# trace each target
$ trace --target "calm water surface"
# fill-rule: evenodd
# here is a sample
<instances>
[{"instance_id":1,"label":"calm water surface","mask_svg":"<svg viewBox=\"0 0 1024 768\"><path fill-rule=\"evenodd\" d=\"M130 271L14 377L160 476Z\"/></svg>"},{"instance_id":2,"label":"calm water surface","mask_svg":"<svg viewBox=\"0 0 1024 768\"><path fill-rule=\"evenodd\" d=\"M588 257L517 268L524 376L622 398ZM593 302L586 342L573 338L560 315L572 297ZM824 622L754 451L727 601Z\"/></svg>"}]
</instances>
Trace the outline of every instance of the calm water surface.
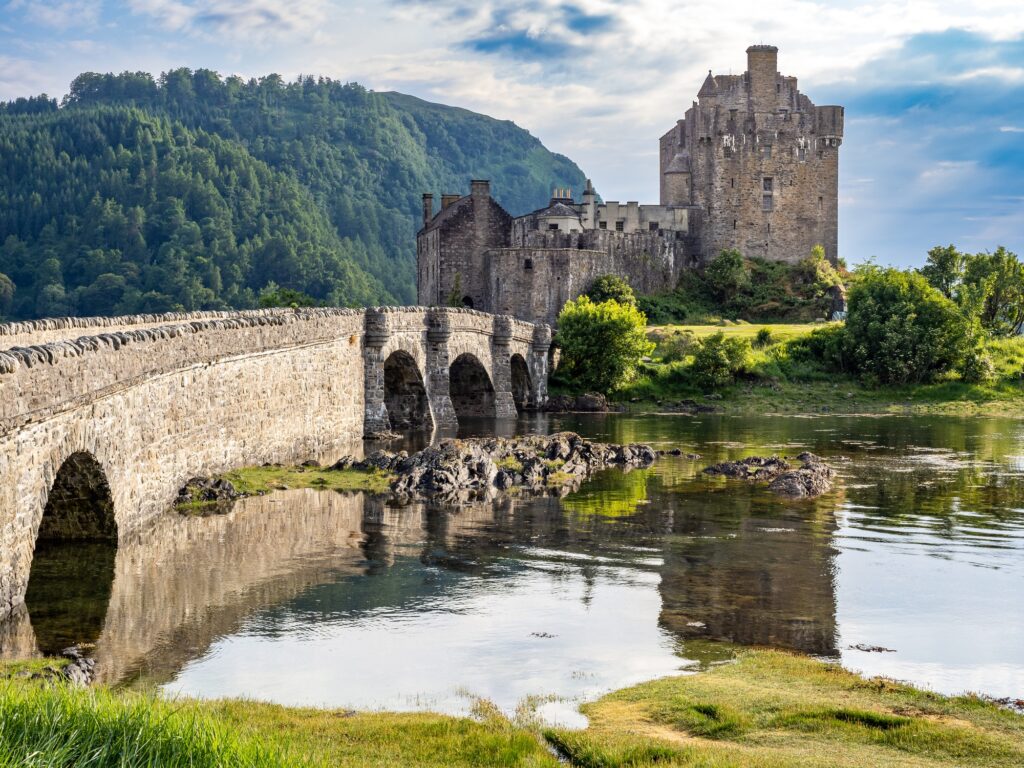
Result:
<instances>
[{"instance_id":1,"label":"calm water surface","mask_svg":"<svg viewBox=\"0 0 1024 768\"><path fill-rule=\"evenodd\" d=\"M206 697L241 696L291 704L465 713L478 695L510 711L529 696L544 696L541 712L550 719L576 723L575 704L615 687L729 660L737 644L774 645L839 660L856 670L903 679L944 692L979 691L997 696L1024 696L1024 425L1015 420L920 417L717 417L600 415L527 420L515 426L520 431L574 430L599 440L636 441L703 454L700 462L666 456L649 470L604 472L566 498L507 499L452 509L422 504L394 508L378 499L329 492L289 491L239 502L230 514L201 519L170 516L119 549L54 548L37 554L25 612L0 630L5 655L58 650L72 642L95 642L100 677L110 684L157 685L169 693ZM841 473L835 492L815 501L784 501L755 486L700 475L709 462L757 453L796 454L806 449L828 457ZM466 433L491 434L495 425L479 424Z\"/></svg>"}]
</instances>

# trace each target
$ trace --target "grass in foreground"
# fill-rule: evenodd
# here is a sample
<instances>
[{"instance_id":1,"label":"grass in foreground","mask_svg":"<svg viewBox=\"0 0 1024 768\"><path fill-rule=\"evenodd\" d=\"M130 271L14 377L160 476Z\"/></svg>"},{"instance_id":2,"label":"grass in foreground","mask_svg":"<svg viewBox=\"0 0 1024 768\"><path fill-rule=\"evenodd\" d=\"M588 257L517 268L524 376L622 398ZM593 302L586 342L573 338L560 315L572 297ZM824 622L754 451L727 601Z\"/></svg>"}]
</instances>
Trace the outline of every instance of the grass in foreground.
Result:
<instances>
[{"instance_id":1,"label":"grass in foreground","mask_svg":"<svg viewBox=\"0 0 1024 768\"><path fill-rule=\"evenodd\" d=\"M715 405L727 413L741 414L830 412L835 413L941 413L963 415L1016 415L1024 413L1024 338L997 339L987 342L987 350L995 365L995 379L989 383L969 384L954 377L928 384L868 387L855 377L823 371L810 364L791 361L779 355L785 343L823 326L819 324L766 325L750 324L687 326L651 326L648 333L658 344L653 361L642 366L639 378L615 396L620 400L637 402L636 409L650 410L653 403L685 399L704 400L706 393L695 385L687 369L693 352L687 339L698 340L719 332L746 339L753 344L747 372L734 384L714 393L721 398ZM755 342L760 329L768 328L771 343L758 347Z\"/></svg>"},{"instance_id":2,"label":"grass in foreground","mask_svg":"<svg viewBox=\"0 0 1024 768\"><path fill-rule=\"evenodd\" d=\"M339 710L298 709L236 700L208 702L170 701L140 694L78 689L20 681L0 683L0 766L191 766L421 766L558 766L543 741L544 737L577 766L637 768L660 766L748 766L769 768L799 766L973 766L997 768L1024 764L1024 718L974 697L949 698L879 679L869 680L809 658L781 652L759 650L741 652L739 661L701 674L657 680L610 694L583 708L592 721L587 731L546 730L542 736L532 726L514 724L485 705L474 719L429 714L357 713Z\"/></svg>"},{"instance_id":3,"label":"grass in foreground","mask_svg":"<svg viewBox=\"0 0 1024 768\"><path fill-rule=\"evenodd\" d=\"M1017 766L1024 765L1024 718L972 696L949 698L886 680L866 679L832 665L784 652L759 650L743 652L737 662L703 674L661 679L617 692L582 708L592 721L587 731L549 731L546 736L578 766L735 766L772 768L784 766Z\"/></svg>"}]
</instances>

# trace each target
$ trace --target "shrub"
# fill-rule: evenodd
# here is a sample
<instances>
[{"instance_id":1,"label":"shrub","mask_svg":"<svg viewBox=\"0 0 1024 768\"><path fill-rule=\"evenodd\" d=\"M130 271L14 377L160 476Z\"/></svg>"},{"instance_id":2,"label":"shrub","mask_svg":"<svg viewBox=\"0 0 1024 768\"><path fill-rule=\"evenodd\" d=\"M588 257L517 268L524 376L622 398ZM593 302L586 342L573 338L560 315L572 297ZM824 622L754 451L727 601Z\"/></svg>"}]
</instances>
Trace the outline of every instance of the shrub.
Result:
<instances>
[{"instance_id":1,"label":"shrub","mask_svg":"<svg viewBox=\"0 0 1024 768\"><path fill-rule=\"evenodd\" d=\"M754 347L761 348L771 345L773 343L773 339L771 331L769 328L760 328L755 336Z\"/></svg>"},{"instance_id":2,"label":"shrub","mask_svg":"<svg viewBox=\"0 0 1024 768\"><path fill-rule=\"evenodd\" d=\"M637 305L636 296L631 286L624 280L616 275L606 274L595 279L586 294L596 305L609 300L612 300L624 305Z\"/></svg>"},{"instance_id":3,"label":"shrub","mask_svg":"<svg viewBox=\"0 0 1024 768\"><path fill-rule=\"evenodd\" d=\"M990 355L979 349L975 348L970 350L965 356L958 369L963 381L971 383L983 383L991 381L995 376L995 366Z\"/></svg>"},{"instance_id":4,"label":"shrub","mask_svg":"<svg viewBox=\"0 0 1024 768\"><path fill-rule=\"evenodd\" d=\"M720 300L731 298L734 294L750 282L742 254L736 250L724 250L706 266L704 277L712 293Z\"/></svg>"},{"instance_id":5,"label":"shrub","mask_svg":"<svg viewBox=\"0 0 1024 768\"><path fill-rule=\"evenodd\" d=\"M695 354L690 373L695 382L705 390L709 390L728 385L734 382L737 375L746 365L750 347L747 340L737 337L726 337L721 331L704 339Z\"/></svg>"},{"instance_id":6,"label":"shrub","mask_svg":"<svg viewBox=\"0 0 1024 768\"><path fill-rule=\"evenodd\" d=\"M843 325L835 324L813 330L810 334L792 339L785 345L789 358L797 362L806 363L816 363L829 370L840 372L851 370L848 349L848 336Z\"/></svg>"},{"instance_id":7,"label":"shrub","mask_svg":"<svg viewBox=\"0 0 1024 768\"><path fill-rule=\"evenodd\" d=\"M665 338L660 342L659 347L661 358L665 363L680 361L693 352L698 343L692 331L686 331L684 332L676 331L673 335Z\"/></svg>"},{"instance_id":8,"label":"shrub","mask_svg":"<svg viewBox=\"0 0 1024 768\"><path fill-rule=\"evenodd\" d=\"M645 337L646 317L633 305L624 305L611 300L595 304L587 295L565 304L559 316L557 336L561 351L558 373L560 379L569 387L578 391L593 391L607 394L622 387L634 378L641 358L654 351L654 344Z\"/></svg>"},{"instance_id":9,"label":"shrub","mask_svg":"<svg viewBox=\"0 0 1024 768\"><path fill-rule=\"evenodd\" d=\"M920 274L873 267L861 271L849 294L849 311L846 323L847 349L854 366L862 376L888 384L926 382L961 365L973 345L971 325L953 302L945 297Z\"/></svg>"}]
</instances>

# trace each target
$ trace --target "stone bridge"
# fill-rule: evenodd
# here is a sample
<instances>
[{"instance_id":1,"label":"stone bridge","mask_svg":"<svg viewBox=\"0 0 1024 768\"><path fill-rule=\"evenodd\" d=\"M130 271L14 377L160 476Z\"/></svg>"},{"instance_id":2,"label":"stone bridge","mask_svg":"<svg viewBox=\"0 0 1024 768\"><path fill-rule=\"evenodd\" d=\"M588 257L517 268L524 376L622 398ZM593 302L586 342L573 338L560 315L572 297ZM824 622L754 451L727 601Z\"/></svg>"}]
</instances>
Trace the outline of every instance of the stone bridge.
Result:
<instances>
[{"instance_id":1,"label":"stone bridge","mask_svg":"<svg viewBox=\"0 0 1024 768\"><path fill-rule=\"evenodd\" d=\"M514 417L517 411L542 405L546 399L550 328L465 309L405 308L269 310L99 319L68 318L0 326L0 619L23 602L37 540L123 539L169 508L178 489L191 477L219 473L237 466L320 458L358 450L362 435L407 428L454 429L464 417Z\"/></svg>"}]
</instances>

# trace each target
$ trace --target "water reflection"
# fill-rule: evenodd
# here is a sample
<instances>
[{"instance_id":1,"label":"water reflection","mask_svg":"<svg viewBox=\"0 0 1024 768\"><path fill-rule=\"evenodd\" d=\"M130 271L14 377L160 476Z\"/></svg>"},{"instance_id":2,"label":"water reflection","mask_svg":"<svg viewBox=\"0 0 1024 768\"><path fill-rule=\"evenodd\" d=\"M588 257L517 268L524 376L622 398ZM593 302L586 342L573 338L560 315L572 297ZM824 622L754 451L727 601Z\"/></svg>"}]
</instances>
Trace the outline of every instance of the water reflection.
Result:
<instances>
[{"instance_id":1,"label":"water reflection","mask_svg":"<svg viewBox=\"0 0 1024 768\"><path fill-rule=\"evenodd\" d=\"M240 695L298 704L466 711L466 691L510 709L525 695L552 693L570 700L729 656L729 644L774 645L841 659L849 665L954 692L969 688L1007 696L1024 692L1024 619L1019 596L1024 583L1023 429L1011 420L910 418L773 418L568 416L534 418L517 424L520 431L572 429L598 439L647 442L704 454L700 461L666 456L650 470L602 473L566 498L505 498L455 509L416 504L398 508L358 495L294 490L242 501L227 515L203 518L168 517L117 550L109 593L86 587L105 566L99 554L46 557L28 610L0 628L0 647L6 655L25 654L94 636L99 675L105 683L160 683L170 691L206 696ZM836 491L816 501L782 501L760 488L701 475L700 469L713 461L769 451L790 453L812 449L836 462L842 477ZM894 653L870 654L852 648L859 643L893 648ZM464 425L463 433L493 434L493 424Z\"/></svg>"}]
</instances>

